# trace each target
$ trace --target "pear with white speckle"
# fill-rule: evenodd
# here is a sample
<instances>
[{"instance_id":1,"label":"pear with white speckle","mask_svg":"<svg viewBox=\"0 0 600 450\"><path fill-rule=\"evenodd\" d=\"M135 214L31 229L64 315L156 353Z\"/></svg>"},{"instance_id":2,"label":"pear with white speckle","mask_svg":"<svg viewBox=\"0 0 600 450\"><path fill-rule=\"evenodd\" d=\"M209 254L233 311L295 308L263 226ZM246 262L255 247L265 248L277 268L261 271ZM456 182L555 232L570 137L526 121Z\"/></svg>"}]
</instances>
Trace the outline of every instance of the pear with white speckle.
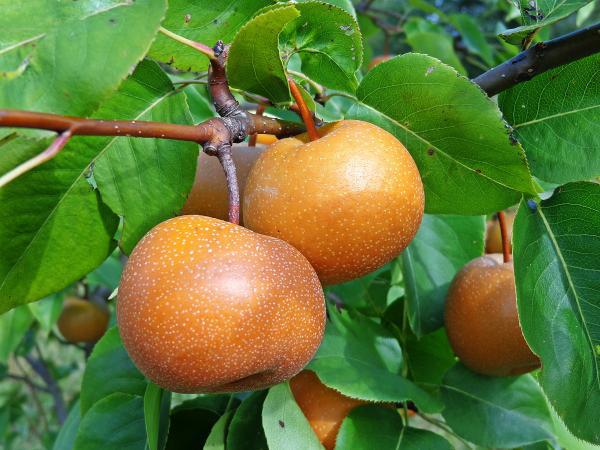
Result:
<instances>
[{"instance_id":1,"label":"pear with white speckle","mask_svg":"<svg viewBox=\"0 0 600 450\"><path fill-rule=\"evenodd\" d=\"M288 379L297 373L309 362L321 342L325 325L325 308L323 291L316 273L307 260L296 249L284 242L217 219L200 216L181 216L156 225L135 247L124 270L119 289L117 308L117 319L124 346L139 370L156 384L174 392L193 393L228 392L261 389Z\"/></svg>"},{"instance_id":2,"label":"pear with white speckle","mask_svg":"<svg viewBox=\"0 0 600 450\"><path fill-rule=\"evenodd\" d=\"M243 200L244 225L257 232L282 239L293 245L310 261L324 284L334 284L360 277L380 267L395 257L408 245L415 235L422 219L424 208L424 190L416 164L404 146L390 133L370 123L353 120L346 120L326 125L318 130L319 139L311 142L306 134L277 141L261 154L249 174Z\"/></svg>"}]
</instances>

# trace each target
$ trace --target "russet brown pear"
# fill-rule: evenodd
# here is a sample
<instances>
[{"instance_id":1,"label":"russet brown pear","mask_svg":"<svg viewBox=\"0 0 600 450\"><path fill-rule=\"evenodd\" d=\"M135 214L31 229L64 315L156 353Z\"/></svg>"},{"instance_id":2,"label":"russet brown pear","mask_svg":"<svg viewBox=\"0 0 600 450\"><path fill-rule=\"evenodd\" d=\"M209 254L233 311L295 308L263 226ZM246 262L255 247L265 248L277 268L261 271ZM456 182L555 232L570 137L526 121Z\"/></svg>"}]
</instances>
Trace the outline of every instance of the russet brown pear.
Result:
<instances>
[{"instance_id":1,"label":"russet brown pear","mask_svg":"<svg viewBox=\"0 0 600 450\"><path fill-rule=\"evenodd\" d=\"M539 358L532 353L523 336L518 319L513 263L502 263L502 256L497 253L476 258L461 269L450 286L445 307L445 325L451 346L463 364L475 372L485 375L496 376L517 375L531 371L539 367Z\"/></svg>"},{"instance_id":2,"label":"russet brown pear","mask_svg":"<svg viewBox=\"0 0 600 450\"><path fill-rule=\"evenodd\" d=\"M423 185L415 163L406 149L392 134L370 123L353 120L346 120L326 125L318 130L321 139L311 142L306 134L280 140L268 147L258 159L249 174L243 200L244 225L256 232L280 238L294 246L310 261L324 284L334 284L360 277L380 267L398 255L414 237L421 221L424 207Z\"/></svg>"},{"instance_id":3,"label":"russet brown pear","mask_svg":"<svg viewBox=\"0 0 600 450\"><path fill-rule=\"evenodd\" d=\"M156 384L171 391L186 393L228 392L261 389L288 379L300 371L314 355L322 339L325 323L324 295L316 273L305 258L295 248L280 240L258 234L237 225L204 216L181 216L156 225L135 247L123 272L118 294L117 317L120 332L125 348L140 371Z\"/></svg>"},{"instance_id":4,"label":"russet brown pear","mask_svg":"<svg viewBox=\"0 0 600 450\"><path fill-rule=\"evenodd\" d=\"M336 438L344 418L355 408L368 403L367 401L351 398L323 384L314 372L309 370L304 370L290 380L290 387L297 403L320 441L327 450L334 450Z\"/></svg>"},{"instance_id":5,"label":"russet brown pear","mask_svg":"<svg viewBox=\"0 0 600 450\"><path fill-rule=\"evenodd\" d=\"M369 70L370 70L382 63L391 59L395 56L393 55L387 54L385 55L379 55L374 57L371 61L368 66Z\"/></svg>"},{"instance_id":6,"label":"russet brown pear","mask_svg":"<svg viewBox=\"0 0 600 450\"><path fill-rule=\"evenodd\" d=\"M201 151L199 155L194 183L189 195L181 210L183 215L202 215L223 220L228 220L228 189L224 171L218 159ZM232 146L232 157L236 166L236 170L240 192L242 198L248 174L253 164L264 150L264 146L249 147L248 145L236 145Z\"/></svg>"},{"instance_id":7,"label":"russet brown pear","mask_svg":"<svg viewBox=\"0 0 600 450\"><path fill-rule=\"evenodd\" d=\"M75 297L67 297L64 302L62 311L57 322L58 329L67 342L76 343L92 343L98 341L105 332L108 326L110 313L106 305Z\"/></svg>"}]
</instances>

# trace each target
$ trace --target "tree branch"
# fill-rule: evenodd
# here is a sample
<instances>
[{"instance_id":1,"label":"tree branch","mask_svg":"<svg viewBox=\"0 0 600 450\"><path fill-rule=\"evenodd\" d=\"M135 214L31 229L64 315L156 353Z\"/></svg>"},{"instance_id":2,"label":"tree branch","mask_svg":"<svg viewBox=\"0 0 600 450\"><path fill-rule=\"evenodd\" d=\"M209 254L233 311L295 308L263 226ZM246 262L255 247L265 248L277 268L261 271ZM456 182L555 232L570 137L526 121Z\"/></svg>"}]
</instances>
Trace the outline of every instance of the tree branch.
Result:
<instances>
[{"instance_id":1,"label":"tree branch","mask_svg":"<svg viewBox=\"0 0 600 450\"><path fill-rule=\"evenodd\" d=\"M472 81L480 86L489 96L493 96L512 87L517 84L530 79L546 71L578 60L596 53L600 52L600 23L545 42L540 42L500 65L478 76Z\"/></svg>"},{"instance_id":2,"label":"tree branch","mask_svg":"<svg viewBox=\"0 0 600 450\"><path fill-rule=\"evenodd\" d=\"M48 390L52 397L54 402L54 406L57 418L60 424L63 424L67 417L67 410L60 387L49 371L38 348L39 360L29 355L24 356L26 360L33 370L37 373L47 386Z\"/></svg>"}]
</instances>

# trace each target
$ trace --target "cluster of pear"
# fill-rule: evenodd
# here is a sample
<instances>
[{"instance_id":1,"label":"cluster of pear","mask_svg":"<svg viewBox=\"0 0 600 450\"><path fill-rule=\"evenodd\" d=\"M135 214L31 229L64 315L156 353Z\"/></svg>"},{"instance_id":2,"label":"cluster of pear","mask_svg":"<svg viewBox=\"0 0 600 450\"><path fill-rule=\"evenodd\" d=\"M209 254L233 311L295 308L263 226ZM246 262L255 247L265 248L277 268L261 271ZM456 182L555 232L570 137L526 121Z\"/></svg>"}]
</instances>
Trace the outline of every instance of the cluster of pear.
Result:
<instances>
[{"instance_id":1,"label":"cluster of pear","mask_svg":"<svg viewBox=\"0 0 600 450\"><path fill-rule=\"evenodd\" d=\"M491 376L505 376L522 374L533 370L541 366L538 357L533 354L526 342L519 324L513 261L504 262L502 253L502 242L499 223L496 219L488 223L486 241L486 255L475 259L462 268L455 277L449 289L445 305L445 325L451 346L463 364L475 372ZM510 238L514 216L513 212L505 214Z\"/></svg>"}]
</instances>

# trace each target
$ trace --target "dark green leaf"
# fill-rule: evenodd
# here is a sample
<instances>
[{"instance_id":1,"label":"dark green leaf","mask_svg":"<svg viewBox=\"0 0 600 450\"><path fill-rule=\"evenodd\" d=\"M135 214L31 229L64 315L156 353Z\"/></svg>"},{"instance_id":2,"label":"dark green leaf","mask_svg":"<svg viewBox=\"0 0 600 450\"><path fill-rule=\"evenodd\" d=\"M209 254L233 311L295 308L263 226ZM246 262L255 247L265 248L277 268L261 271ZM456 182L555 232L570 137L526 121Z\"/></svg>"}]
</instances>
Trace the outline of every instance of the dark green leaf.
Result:
<instances>
[{"instance_id":1,"label":"dark green leaf","mask_svg":"<svg viewBox=\"0 0 600 450\"><path fill-rule=\"evenodd\" d=\"M233 0L229 1L197 0L169 0L169 7L162 26L170 31L186 38L213 47L218 40L230 43L238 30L260 9L271 4L270 0ZM157 60L171 65L185 71L205 71L208 67L208 58L196 50L159 33L149 52L149 56Z\"/></svg>"},{"instance_id":2,"label":"dark green leaf","mask_svg":"<svg viewBox=\"0 0 600 450\"><path fill-rule=\"evenodd\" d=\"M581 182L568 184L558 188L552 197L542 202L532 211L525 202L521 204L513 230L515 276L520 323L526 339L533 351L542 360L542 369L539 380L551 404L574 435L589 442L600 443L600 429L597 425L597 414L600 409L600 299L600 257L600 184Z\"/></svg>"},{"instance_id":3,"label":"dark green leaf","mask_svg":"<svg viewBox=\"0 0 600 450\"><path fill-rule=\"evenodd\" d=\"M375 406L362 406L355 409L344 419L336 441L336 450L396 450L400 449L425 450L452 450L450 443L440 436L430 431L404 427L402 419L396 410Z\"/></svg>"},{"instance_id":4,"label":"dark green leaf","mask_svg":"<svg viewBox=\"0 0 600 450\"><path fill-rule=\"evenodd\" d=\"M426 211L430 213L481 214L501 210L517 202L522 192L534 194L535 188L521 147L510 139L509 132L496 105L478 87L449 67L431 57L417 54L405 54L381 64L369 72L362 81L357 92L358 101L346 115L350 118L366 120L387 129L406 145L418 166L425 187Z\"/></svg>"},{"instance_id":5,"label":"dark green leaf","mask_svg":"<svg viewBox=\"0 0 600 450\"><path fill-rule=\"evenodd\" d=\"M0 27L2 34L0 45L0 103L3 108L13 108L85 116L94 111L103 99L113 92L130 72L132 67L143 58L154 38L166 9L167 0L139 0L135 2L111 0L88 2L48 2L44 0L29 0L25 2L2 1Z\"/></svg>"},{"instance_id":6,"label":"dark green leaf","mask_svg":"<svg viewBox=\"0 0 600 450\"><path fill-rule=\"evenodd\" d=\"M225 446L227 433L227 429L233 415L234 411L228 411L219 418L214 424L207 438L203 448L205 450L225 450Z\"/></svg>"},{"instance_id":7,"label":"dark green leaf","mask_svg":"<svg viewBox=\"0 0 600 450\"><path fill-rule=\"evenodd\" d=\"M552 438L552 424L547 405L540 387L530 375L515 377L491 377L475 374L458 362L444 377L441 393L445 408L442 413L449 426L462 437L478 445L496 448L511 448Z\"/></svg>"},{"instance_id":8,"label":"dark green leaf","mask_svg":"<svg viewBox=\"0 0 600 450\"><path fill-rule=\"evenodd\" d=\"M409 323L416 336L420 337L439 328L443 325L444 304L448 288L456 273L467 263L483 253L483 247L485 227L485 218L481 216L470 217L462 216L439 215L435 216L426 214L415 238L401 255L405 287L405 294Z\"/></svg>"},{"instance_id":9,"label":"dark green leaf","mask_svg":"<svg viewBox=\"0 0 600 450\"><path fill-rule=\"evenodd\" d=\"M81 410L83 416L98 401L115 392L139 395L143 396L146 390L147 383L143 376L134 365L123 346L116 327L111 327L95 346L93 351L87 362L82 382L81 397Z\"/></svg>"},{"instance_id":10,"label":"dark green leaf","mask_svg":"<svg viewBox=\"0 0 600 450\"><path fill-rule=\"evenodd\" d=\"M124 217L124 226L119 246L129 254L140 238L155 225L177 214L185 201L193 183L199 148L196 143L158 139L142 139L130 137L118 137L98 145L103 153L97 158L94 168L94 176L103 199L114 212ZM134 75L98 114L110 117L117 115L124 109L129 113L133 110L139 111L128 119L184 124L193 124L184 95L176 95L170 80L156 63L145 61L138 66Z\"/></svg>"},{"instance_id":11,"label":"dark green leaf","mask_svg":"<svg viewBox=\"0 0 600 450\"><path fill-rule=\"evenodd\" d=\"M79 401L76 401L71 408L66 420L61 427L52 447L53 450L72 450L74 446L81 420L80 405Z\"/></svg>"},{"instance_id":12,"label":"dark green leaf","mask_svg":"<svg viewBox=\"0 0 600 450\"><path fill-rule=\"evenodd\" d=\"M441 410L441 404L433 397L413 383L399 374L402 363L402 353L397 340L383 327L373 320L356 315L352 320L347 313L337 313L333 308L328 311L333 323L328 324L323 342L308 368L315 371L322 382L350 397L376 401L392 401L397 402L411 400L415 402L419 408L427 412L435 412Z\"/></svg>"},{"instance_id":13,"label":"dark green leaf","mask_svg":"<svg viewBox=\"0 0 600 450\"><path fill-rule=\"evenodd\" d=\"M194 124L197 124L213 117L217 115L209 98L208 92L205 86L196 86L190 85L184 89L187 100Z\"/></svg>"},{"instance_id":14,"label":"dark green leaf","mask_svg":"<svg viewBox=\"0 0 600 450\"><path fill-rule=\"evenodd\" d=\"M454 14L450 16L450 20L453 26L460 32L463 42L470 52L479 55L486 64L491 67L495 64L492 47L487 42L483 31L479 22L473 17L467 14Z\"/></svg>"},{"instance_id":15,"label":"dark green leaf","mask_svg":"<svg viewBox=\"0 0 600 450\"><path fill-rule=\"evenodd\" d=\"M227 439L227 450L243 450L247 449L258 450L268 450L266 438L262 426L262 412L263 404L267 395L267 391L259 391L253 393L250 397L246 398L237 409L230 424Z\"/></svg>"},{"instance_id":16,"label":"dark green leaf","mask_svg":"<svg viewBox=\"0 0 600 450\"><path fill-rule=\"evenodd\" d=\"M28 330L34 319L30 311L27 306L22 306L0 315L0 363L6 363L12 352L16 349Z\"/></svg>"},{"instance_id":17,"label":"dark green leaf","mask_svg":"<svg viewBox=\"0 0 600 450\"><path fill-rule=\"evenodd\" d=\"M146 433L144 425L144 418L143 401L141 397L122 393L114 393L99 401L82 417L74 448L74 450L144 450L146 445Z\"/></svg>"},{"instance_id":18,"label":"dark green leaf","mask_svg":"<svg viewBox=\"0 0 600 450\"><path fill-rule=\"evenodd\" d=\"M169 423L169 416L171 393L164 390L153 383L149 382L144 395L144 414L148 446L150 450L158 450L164 448L166 440Z\"/></svg>"},{"instance_id":19,"label":"dark green leaf","mask_svg":"<svg viewBox=\"0 0 600 450\"><path fill-rule=\"evenodd\" d=\"M595 55L544 73L525 83L521 83L500 95L499 104L507 120L514 128L517 136L524 146L533 174L544 180L559 183L582 180L587 180L600 175L600 83L594 81L600 64L600 55Z\"/></svg>"},{"instance_id":20,"label":"dark green leaf","mask_svg":"<svg viewBox=\"0 0 600 450\"><path fill-rule=\"evenodd\" d=\"M522 26L502 32L500 36L508 42L515 44L520 44L522 40L540 28L550 25L568 16L587 4L593 0L563 0L559 1L553 0L519 0L520 7L523 24Z\"/></svg>"},{"instance_id":21,"label":"dark green leaf","mask_svg":"<svg viewBox=\"0 0 600 450\"><path fill-rule=\"evenodd\" d=\"M230 84L241 89L265 96L275 103L286 103L290 101L291 97L284 68L278 49L279 36L286 24L299 16L299 11L293 6L282 6L270 10L255 17L243 26L236 36L230 48L227 67L227 72Z\"/></svg>"},{"instance_id":22,"label":"dark green leaf","mask_svg":"<svg viewBox=\"0 0 600 450\"><path fill-rule=\"evenodd\" d=\"M196 448L204 445L213 427L225 410L231 395L211 395L209 396L201 396L192 400L188 400L177 406L171 412L169 432L166 450L175 450Z\"/></svg>"},{"instance_id":23,"label":"dark green leaf","mask_svg":"<svg viewBox=\"0 0 600 450\"><path fill-rule=\"evenodd\" d=\"M355 74L362 64L362 41L359 27L354 17L350 15L345 11L329 4L317 2L301 2L294 6L302 15L287 25L280 38L285 62L292 54L298 54L302 62L302 72L319 83L331 88L354 93L358 84Z\"/></svg>"},{"instance_id":24,"label":"dark green leaf","mask_svg":"<svg viewBox=\"0 0 600 450\"><path fill-rule=\"evenodd\" d=\"M409 335L404 349L410 372L414 381L420 383L426 383L430 385L437 385L441 384L443 376L455 363L456 359L449 343L445 329L442 328L419 339Z\"/></svg>"},{"instance_id":25,"label":"dark green leaf","mask_svg":"<svg viewBox=\"0 0 600 450\"><path fill-rule=\"evenodd\" d=\"M283 383L273 387L269 390L263 406L262 419L262 423L269 449L273 449L296 448L306 450L316 449L317 450L322 449L321 444L311 428L309 423L296 403L288 383Z\"/></svg>"},{"instance_id":26,"label":"dark green leaf","mask_svg":"<svg viewBox=\"0 0 600 450\"><path fill-rule=\"evenodd\" d=\"M116 251L103 262L101 266L86 276L86 280L90 288L100 286L113 290L117 288L118 286L123 268L123 265L120 259L121 254L117 251Z\"/></svg>"}]
</instances>

